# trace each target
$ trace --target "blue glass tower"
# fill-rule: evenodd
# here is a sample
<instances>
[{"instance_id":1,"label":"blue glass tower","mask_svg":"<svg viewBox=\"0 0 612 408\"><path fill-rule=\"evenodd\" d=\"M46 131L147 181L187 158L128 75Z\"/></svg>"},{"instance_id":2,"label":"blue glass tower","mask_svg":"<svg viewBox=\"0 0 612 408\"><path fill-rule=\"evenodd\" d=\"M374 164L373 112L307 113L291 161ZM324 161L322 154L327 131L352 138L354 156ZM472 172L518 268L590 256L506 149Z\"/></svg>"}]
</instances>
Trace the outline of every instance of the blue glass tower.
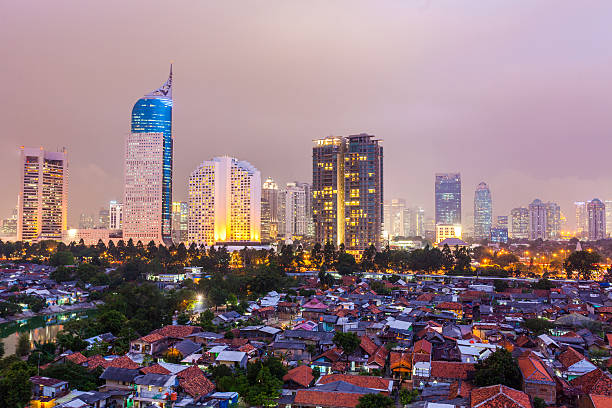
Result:
<instances>
[{"instance_id":1,"label":"blue glass tower","mask_svg":"<svg viewBox=\"0 0 612 408\"><path fill-rule=\"evenodd\" d=\"M172 65L171 65L168 80L159 88L146 95L136 102L132 110L131 133L162 133L164 141L163 154L162 206L162 236L166 241L171 239L172 182L173 156L172 117L172 109L173 105L172 94Z\"/></svg>"},{"instance_id":2,"label":"blue glass tower","mask_svg":"<svg viewBox=\"0 0 612 408\"><path fill-rule=\"evenodd\" d=\"M437 173L435 176L435 220L436 224L461 224L461 178L459 173Z\"/></svg>"}]
</instances>

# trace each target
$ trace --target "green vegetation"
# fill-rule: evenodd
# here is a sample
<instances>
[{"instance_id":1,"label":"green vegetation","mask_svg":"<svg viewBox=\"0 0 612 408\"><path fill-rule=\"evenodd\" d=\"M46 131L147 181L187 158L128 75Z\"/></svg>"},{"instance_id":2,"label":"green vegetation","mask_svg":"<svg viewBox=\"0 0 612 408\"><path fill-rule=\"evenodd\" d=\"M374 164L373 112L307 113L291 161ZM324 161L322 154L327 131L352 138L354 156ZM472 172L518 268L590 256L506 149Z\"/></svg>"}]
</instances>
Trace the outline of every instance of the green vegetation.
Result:
<instances>
[{"instance_id":1,"label":"green vegetation","mask_svg":"<svg viewBox=\"0 0 612 408\"><path fill-rule=\"evenodd\" d=\"M373 394L366 394L359 398L359 402L356 408L391 408L395 406L394 401L390 397L383 395L379 393L375 393Z\"/></svg>"},{"instance_id":2,"label":"green vegetation","mask_svg":"<svg viewBox=\"0 0 612 408\"><path fill-rule=\"evenodd\" d=\"M356 333L352 332L342 333L344 332L335 332L334 336L332 340L334 344L338 347L342 349L347 359L349 355L353 353L359 346L361 342L361 340Z\"/></svg>"},{"instance_id":3,"label":"green vegetation","mask_svg":"<svg viewBox=\"0 0 612 408\"><path fill-rule=\"evenodd\" d=\"M27 406L31 397L31 381L28 379L36 373L36 369L27 363L19 360L17 356L10 356L0 360L0 408L23 408Z\"/></svg>"},{"instance_id":4,"label":"green vegetation","mask_svg":"<svg viewBox=\"0 0 612 408\"><path fill-rule=\"evenodd\" d=\"M571 253L564 263L563 266L567 274L568 279L574 279L578 277L586 280L591 279L593 272L598 271L601 260L601 255L596 252L588 251L576 251Z\"/></svg>"},{"instance_id":5,"label":"green vegetation","mask_svg":"<svg viewBox=\"0 0 612 408\"><path fill-rule=\"evenodd\" d=\"M536 335L549 334L549 331L554 327L554 323L546 319L542 318L530 318L523 321L522 325L531 332Z\"/></svg>"},{"instance_id":6,"label":"green vegetation","mask_svg":"<svg viewBox=\"0 0 612 408\"><path fill-rule=\"evenodd\" d=\"M46 369L41 371L41 375L52 378L60 379L68 382L71 389L77 389L83 391L97 390L97 388L105 382L99 378L103 371L102 366L90 371L85 367L67 361L63 363L51 365Z\"/></svg>"},{"instance_id":7,"label":"green vegetation","mask_svg":"<svg viewBox=\"0 0 612 408\"><path fill-rule=\"evenodd\" d=\"M521 389L521 373L517 364L510 352L504 349L498 349L483 361L477 362L473 384L479 387L501 384L517 389Z\"/></svg>"}]
</instances>

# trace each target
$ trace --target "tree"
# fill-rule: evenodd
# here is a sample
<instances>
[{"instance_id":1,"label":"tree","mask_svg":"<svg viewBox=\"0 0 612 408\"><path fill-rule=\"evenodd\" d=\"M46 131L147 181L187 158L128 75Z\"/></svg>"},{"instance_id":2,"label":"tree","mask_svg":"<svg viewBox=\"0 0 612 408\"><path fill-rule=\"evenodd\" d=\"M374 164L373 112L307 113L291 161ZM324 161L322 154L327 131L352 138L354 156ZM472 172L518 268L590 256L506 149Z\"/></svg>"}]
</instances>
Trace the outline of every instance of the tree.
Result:
<instances>
[{"instance_id":1,"label":"tree","mask_svg":"<svg viewBox=\"0 0 612 408\"><path fill-rule=\"evenodd\" d=\"M357 270L357 265L355 259L353 255L343 251L338 254L336 264L336 269L340 275L350 275Z\"/></svg>"},{"instance_id":2,"label":"tree","mask_svg":"<svg viewBox=\"0 0 612 408\"><path fill-rule=\"evenodd\" d=\"M544 278L537 280L539 281L535 283L531 286L535 289L545 290L549 290L556 286L548 279Z\"/></svg>"},{"instance_id":3,"label":"tree","mask_svg":"<svg viewBox=\"0 0 612 408\"><path fill-rule=\"evenodd\" d=\"M585 251L576 251L571 253L564 263L564 268L567 274L568 279L573 279L577 272L579 278L580 277L587 280L591 278L592 273L598 270L601 257L597 252Z\"/></svg>"},{"instance_id":4,"label":"tree","mask_svg":"<svg viewBox=\"0 0 612 408\"><path fill-rule=\"evenodd\" d=\"M336 332L332 340L334 344L338 347L342 349L348 361L348 356L352 354L357 348L360 345L361 341L357 334L353 332L349 332L345 333L341 332Z\"/></svg>"},{"instance_id":5,"label":"tree","mask_svg":"<svg viewBox=\"0 0 612 408\"><path fill-rule=\"evenodd\" d=\"M521 388L522 377L518 365L510 352L504 349L498 349L483 361L478 362L475 367L474 384L478 387L501 384L517 389Z\"/></svg>"},{"instance_id":6,"label":"tree","mask_svg":"<svg viewBox=\"0 0 612 408\"><path fill-rule=\"evenodd\" d=\"M104 312L97 317L96 321L98 325L100 333L105 333L109 332L116 336L119 333L126 323L128 318L120 312L116 310L110 310L105 312Z\"/></svg>"},{"instance_id":7,"label":"tree","mask_svg":"<svg viewBox=\"0 0 612 408\"><path fill-rule=\"evenodd\" d=\"M545 401L541 398L537 397L535 397L533 401L533 407L536 408L546 408L547 405Z\"/></svg>"},{"instance_id":8,"label":"tree","mask_svg":"<svg viewBox=\"0 0 612 408\"><path fill-rule=\"evenodd\" d=\"M6 359L9 365L0 371L0 408L21 408L26 407L30 400L32 385L29 378L36 373L33 368L26 363L17 359L13 360L9 357Z\"/></svg>"},{"instance_id":9,"label":"tree","mask_svg":"<svg viewBox=\"0 0 612 408\"><path fill-rule=\"evenodd\" d=\"M53 266L57 266L74 265L74 258L73 254L69 251L58 251L51 255L49 259L49 264Z\"/></svg>"},{"instance_id":10,"label":"tree","mask_svg":"<svg viewBox=\"0 0 612 408\"><path fill-rule=\"evenodd\" d=\"M399 392L399 400L401 404L406 405L411 403L417 399L419 395L419 393L417 389L409 390L405 388L402 388Z\"/></svg>"},{"instance_id":11,"label":"tree","mask_svg":"<svg viewBox=\"0 0 612 408\"><path fill-rule=\"evenodd\" d=\"M509 286L507 282L503 280L495 280L494 283L495 292L504 292Z\"/></svg>"},{"instance_id":12,"label":"tree","mask_svg":"<svg viewBox=\"0 0 612 408\"><path fill-rule=\"evenodd\" d=\"M263 367L258 373L254 384L249 387L246 399L248 403L259 406L271 406L279 398L283 382L271 374L271 373L268 367Z\"/></svg>"},{"instance_id":13,"label":"tree","mask_svg":"<svg viewBox=\"0 0 612 408\"><path fill-rule=\"evenodd\" d=\"M30 351L31 345L30 346L30 341L28 333L23 333L19 336L18 340L15 354L19 357L23 357L27 355Z\"/></svg>"},{"instance_id":14,"label":"tree","mask_svg":"<svg viewBox=\"0 0 612 408\"><path fill-rule=\"evenodd\" d=\"M548 334L550 329L554 328L554 323L546 319L540 318L528 318L523 321L522 325L532 333L536 335L544 334Z\"/></svg>"},{"instance_id":15,"label":"tree","mask_svg":"<svg viewBox=\"0 0 612 408\"><path fill-rule=\"evenodd\" d=\"M359 398L359 402L356 408L394 408L394 401L390 397L383 395L379 393L373 393L371 394L366 394Z\"/></svg>"},{"instance_id":16,"label":"tree","mask_svg":"<svg viewBox=\"0 0 612 408\"><path fill-rule=\"evenodd\" d=\"M85 367L75 364L71 361L67 361L62 364L53 364L41 371L41 375L52 378L63 380L68 382L71 389L76 389L86 391L97 390L98 386L102 385L105 382L99 378L103 369L99 366L96 370L90 371Z\"/></svg>"},{"instance_id":17,"label":"tree","mask_svg":"<svg viewBox=\"0 0 612 408\"><path fill-rule=\"evenodd\" d=\"M190 318L189 314L183 312L177 315L177 324L180 325L185 325L189 323L190 319Z\"/></svg>"}]
</instances>

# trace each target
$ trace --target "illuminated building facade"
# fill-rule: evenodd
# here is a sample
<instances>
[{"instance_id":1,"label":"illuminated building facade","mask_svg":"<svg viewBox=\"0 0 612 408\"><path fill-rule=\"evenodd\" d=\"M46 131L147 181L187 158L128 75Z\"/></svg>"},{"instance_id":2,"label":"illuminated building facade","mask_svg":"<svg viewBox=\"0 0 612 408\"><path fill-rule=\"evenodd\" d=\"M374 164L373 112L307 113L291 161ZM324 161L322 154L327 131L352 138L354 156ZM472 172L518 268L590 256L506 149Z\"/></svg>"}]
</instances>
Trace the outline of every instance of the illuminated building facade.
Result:
<instances>
[{"instance_id":1,"label":"illuminated building facade","mask_svg":"<svg viewBox=\"0 0 612 408\"><path fill-rule=\"evenodd\" d=\"M406 208L406 202L402 199L392 199L391 202L384 203L384 221L383 225L384 229L384 235L389 239L400 236L407 237L407 231L406 227L410 228L410 220L409 218L411 214L410 210Z\"/></svg>"},{"instance_id":2,"label":"illuminated building facade","mask_svg":"<svg viewBox=\"0 0 612 408\"><path fill-rule=\"evenodd\" d=\"M305 236L309 235L309 229L311 216L309 207L310 185L305 183L292 182L294 183L287 183L286 189L281 192L281 198L283 213L281 217L281 233L287 238L295 236Z\"/></svg>"},{"instance_id":3,"label":"illuminated building facade","mask_svg":"<svg viewBox=\"0 0 612 408\"><path fill-rule=\"evenodd\" d=\"M548 238L547 225L548 227L547 218L547 208L546 204L539 199L535 199L529 206L529 239L532 240L540 239L545 240Z\"/></svg>"},{"instance_id":4,"label":"illuminated building facade","mask_svg":"<svg viewBox=\"0 0 612 408\"><path fill-rule=\"evenodd\" d=\"M498 243L507 243L508 241L508 230L507 226L496 226L492 228L491 229L491 242Z\"/></svg>"},{"instance_id":5,"label":"illuminated building facade","mask_svg":"<svg viewBox=\"0 0 612 408\"><path fill-rule=\"evenodd\" d=\"M461 178L460 173L437 173L435 176L435 224L461 224Z\"/></svg>"},{"instance_id":6,"label":"illuminated building facade","mask_svg":"<svg viewBox=\"0 0 612 408\"><path fill-rule=\"evenodd\" d=\"M313 214L316 241L323 244L329 241L337 245L344 244L347 251L360 252L373 245L379 250L381 243L383 212L383 149L379 141L367 133L345 137L336 137L332 136L314 141L313 154Z\"/></svg>"},{"instance_id":7,"label":"illuminated building facade","mask_svg":"<svg viewBox=\"0 0 612 408\"><path fill-rule=\"evenodd\" d=\"M146 245L153 240L156 244L165 243L162 228L163 187L164 155L164 133L130 133L126 140L125 191L123 206L123 236L126 242L131 238L135 244L139 241Z\"/></svg>"},{"instance_id":8,"label":"illuminated building facade","mask_svg":"<svg viewBox=\"0 0 612 408\"><path fill-rule=\"evenodd\" d=\"M175 244L183 243L187 242L188 224L188 214L189 216L188 202L172 202L172 239Z\"/></svg>"},{"instance_id":9,"label":"illuminated building facade","mask_svg":"<svg viewBox=\"0 0 612 408\"><path fill-rule=\"evenodd\" d=\"M516 239L529 239L529 209L524 207L519 207L511 210L511 238Z\"/></svg>"},{"instance_id":10,"label":"illuminated building facade","mask_svg":"<svg viewBox=\"0 0 612 408\"><path fill-rule=\"evenodd\" d=\"M110 201L109 206L109 223L108 228L112 230L118 230L122 229L123 219L123 204L116 201Z\"/></svg>"},{"instance_id":11,"label":"illuminated building facade","mask_svg":"<svg viewBox=\"0 0 612 408\"><path fill-rule=\"evenodd\" d=\"M551 240L558 239L561 234L561 225L562 219L561 214L560 207L557 203L551 202L545 203L546 209L546 217L547 227L546 225L547 238Z\"/></svg>"},{"instance_id":12,"label":"illuminated building facade","mask_svg":"<svg viewBox=\"0 0 612 408\"><path fill-rule=\"evenodd\" d=\"M150 143L157 154L157 138L161 135L162 150L161 171L161 215L159 219L162 237L164 242L169 243L171 238L172 184L173 160L172 113L173 106L172 91L172 67L171 65L168 80L158 89L146 95L135 103L132 110L131 130L133 142L144 143ZM136 215L140 215L140 211L134 211L133 205L139 200L150 199L149 195L157 192L142 185L141 191L146 194L139 198L132 196L130 202L124 199L125 211L124 216L128 234L127 239L132 238L136 239L135 235L142 236L141 240L151 238L146 235L152 230L148 225L145 231L138 231L139 220L131 218ZM130 166L131 157L126 155L126 167ZM127 153L131 153L135 150L128 145ZM150 173L157 173L157 169L149 168ZM158 159L154 158L154 165L159 166ZM144 170L145 163L140 163L140 169ZM152 218L148 218L146 222L152 222ZM132 183L138 181L133 178ZM158 236L153 239L159 241Z\"/></svg>"},{"instance_id":13,"label":"illuminated building facade","mask_svg":"<svg viewBox=\"0 0 612 408\"><path fill-rule=\"evenodd\" d=\"M277 183L271 178L267 178L264 182L262 186L262 240L266 241L277 238L279 234L279 191Z\"/></svg>"},{"instance_id":14,"label":"illuminated building facade","mask_svg":"<svg viewBox=\"0 0 612 408\"><path fill-rule=\"evenodd\" d=\"M435 243L437 244L443 241L448 238L457 238L461 239L462 235L462 230L461 225L455 224L436 224L436 236Z\"/></svg>"},{"instance_id":15,"label":"illuminated building facade","mask_svg":"<svg viewBox=\"0 0 612 408\"><path fill-rule=\"evenodd\" d=\"M588 221L587 202L583 201L574 202L575 211L576 227L576 237L585 237L588 232Z\"/></svg>"},{"instance_id":16,"label":"illuminated building facade","mask_svg":"<svg viewBox=\"0 0 612 408\"><path fill-rule=\"evenodd\" d=\"M612 200L607 200L603 203L605 204L606 226L606 231L608 237L612 231Z\"/></svg>"},{"instance_id":17,"label":"illuminated building facade","mask_svg":"<svg viewBox=\"0 0 612 408\"><path fill-rule=\"evenodd\" d=\"M188 242L203 245L209 246L224 242L232 243L245 242L261 242L261 179L260 172L248 162L225 156L205 161L192 173L189 179L189 205L188 228Z\"/></svg>"},{"instance_id":18,"label":"illuminated building facade","mask_svg":"<svg viewBox=\"0 0 612 408\"><path fill-rule=\"evenodd\" d=\"M595 198L587 204L588 220L588 239L592 241L600 240L606 238L606 207L604 203L599 199Z\"/></svg>"},{"instance_id":19,"label":"illuminated building facade","mask_svg":"<svg viewBox=\"0 0 612 408\"><path fill-rule=\"evenodd\" d=\"M492 202L490 189L486 183L481 182L476 189L474 199L474 239L478 241L490 239L491 235L492 219Z\"/></svg>"},{"instance_id":20,"label":"illuminated building facade","mask_svg":"<svg viewBox=\"0 0 612 408\"><path fill-rule=\"evenodd\" d=\"M46 151L41 148L31 148L21 147L21 176L17 223L17 240L29 242L48 239L53 240L61 240L63 231L67 229L67 179L68 175L67 162L67 153L65 149L60 152L52 152Z\"/></svg>"}]
</instances>

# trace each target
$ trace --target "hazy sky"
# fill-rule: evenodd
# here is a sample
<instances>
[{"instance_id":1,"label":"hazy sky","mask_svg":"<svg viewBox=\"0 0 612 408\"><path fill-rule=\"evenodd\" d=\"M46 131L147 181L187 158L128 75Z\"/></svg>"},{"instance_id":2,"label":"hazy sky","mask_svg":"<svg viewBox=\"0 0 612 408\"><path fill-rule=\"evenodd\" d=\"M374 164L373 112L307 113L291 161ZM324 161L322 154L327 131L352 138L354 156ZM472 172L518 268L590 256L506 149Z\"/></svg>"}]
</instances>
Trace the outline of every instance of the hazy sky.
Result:
<instances>
[{"instance_id":1,"label":"hazy sky","mask_svg":"<svg viewBox=\"0 0 612 408\"><path fill-rule=\"evenodd\" d=\"M124 1L0 0L0 73L3 97L0 112L0 171L1 175L0 217L5 217L16 203L19 175L19 146L43 146L51 151L64 146L69 150L70 170L69 219L74 226L80 212L92 212L123 195L124 138L129 130L131 109L136 100L166 81L169 61L174 60L174 200L186 200L188 174L202 161L225 153L248 161L279 182L311 180L311 140L319 137L367 132L384 139L385 196L401 198L432 211L434 172L461 171L463 178L464 214L472 212L474 190L480 180L490 183L496 216L538 198L558 202L573 226L573 201L593 198L612 199L612 173L609 161L612 143L612 1L588 1L467 1L384 0L372 1L245 1Z\"/></svg>"}]
</instances>

